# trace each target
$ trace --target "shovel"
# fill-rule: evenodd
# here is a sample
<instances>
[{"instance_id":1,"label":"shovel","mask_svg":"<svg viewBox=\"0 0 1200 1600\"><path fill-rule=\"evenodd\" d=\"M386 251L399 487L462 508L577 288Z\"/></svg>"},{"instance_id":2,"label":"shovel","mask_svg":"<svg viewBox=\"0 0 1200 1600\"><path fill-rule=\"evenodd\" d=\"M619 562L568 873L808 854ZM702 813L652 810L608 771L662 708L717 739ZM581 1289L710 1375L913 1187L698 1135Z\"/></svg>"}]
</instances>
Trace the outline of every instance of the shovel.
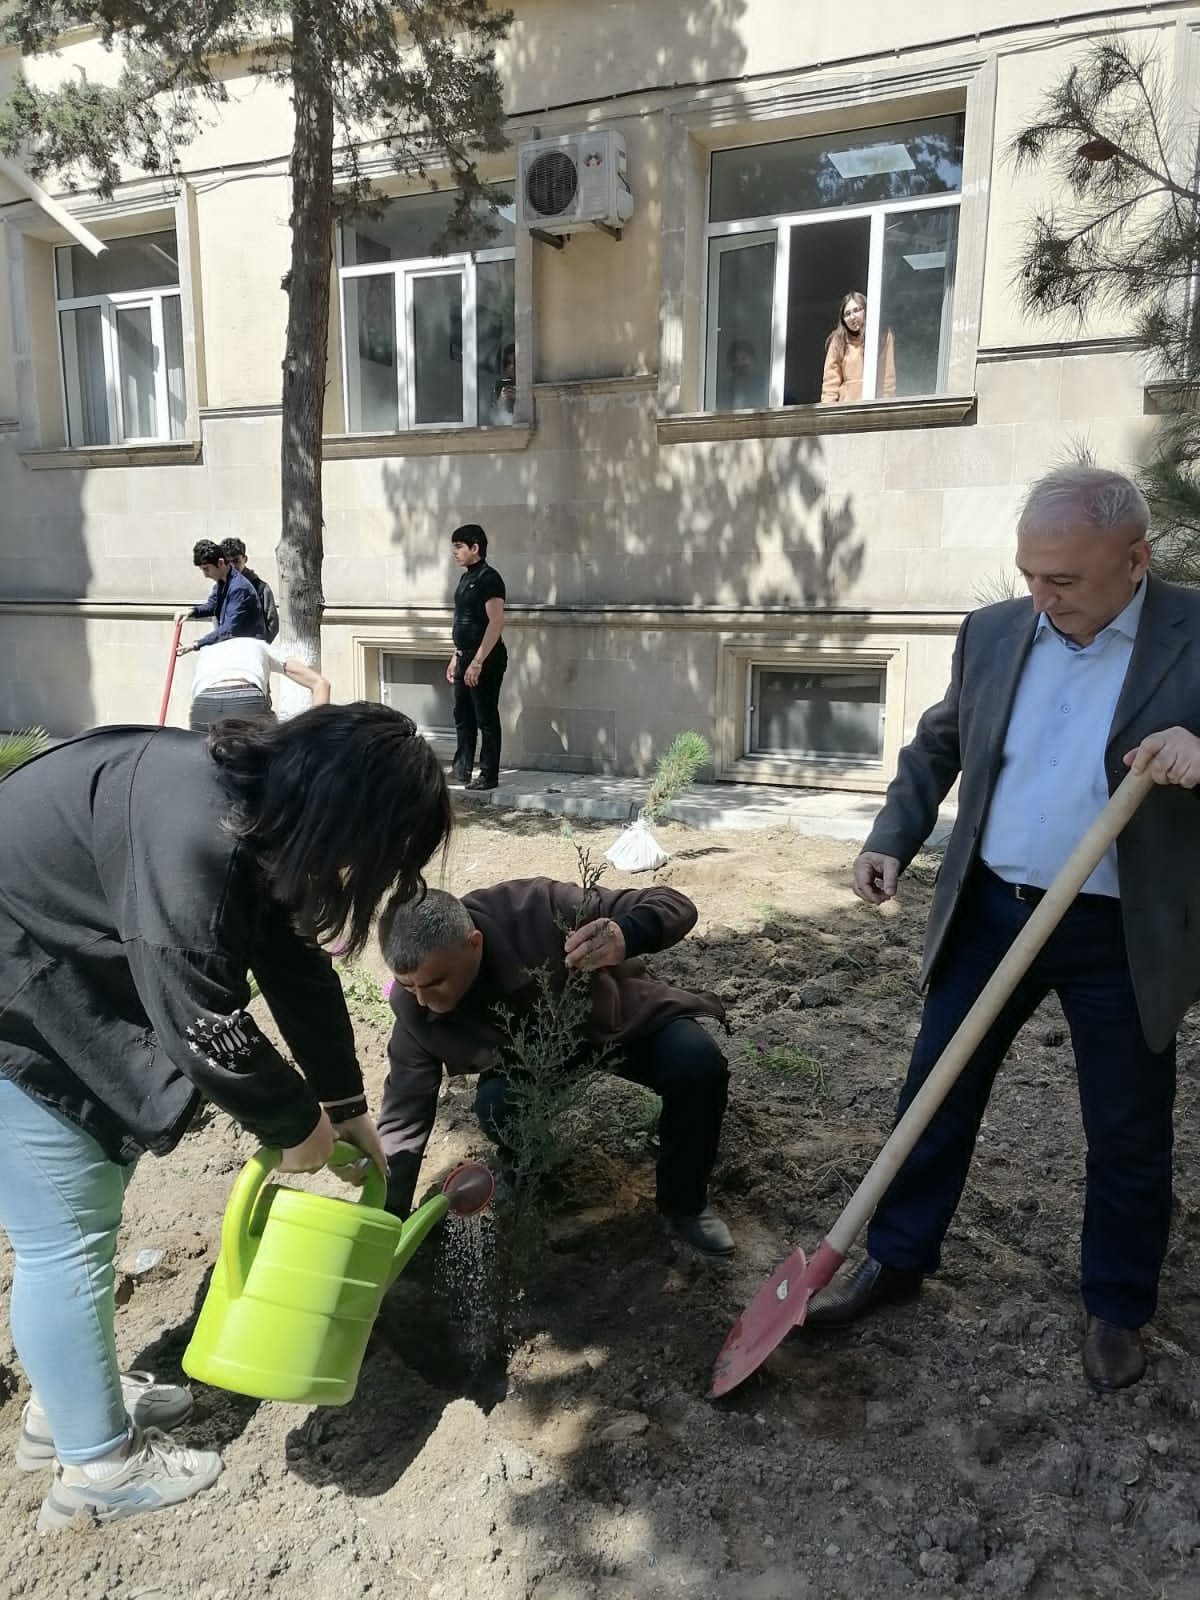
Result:
<instances>
[{"instance_id":1,"label":"shovel","mask_svg":"<svg viewBox=\"0 0 1200 1600\"><path fill-rule=\"evenodd\" d=\"M168 669L157 725L161 727L165 725L175 670L178 648L183 624L181 620L176 622L171 646Z\"/></svg>"},{"instance_id":2,"label":"shovel","mask_svg":"<svg viewBox=\"0 0 1200 1600\"><path fill-rule=\"evenodd\" d=\"M755 1371L793 1328L803 1325L811 1296L827 1286L910 1152L1018 984L1084 884L1152 787L1150 775L1127 775L1061 869L956 1032L853 1195L810 1261L798 1248L773 1273L737 1320L716 1361L710 1394L714 1399L728 1393Z\"/></svg>"}]
</instances>

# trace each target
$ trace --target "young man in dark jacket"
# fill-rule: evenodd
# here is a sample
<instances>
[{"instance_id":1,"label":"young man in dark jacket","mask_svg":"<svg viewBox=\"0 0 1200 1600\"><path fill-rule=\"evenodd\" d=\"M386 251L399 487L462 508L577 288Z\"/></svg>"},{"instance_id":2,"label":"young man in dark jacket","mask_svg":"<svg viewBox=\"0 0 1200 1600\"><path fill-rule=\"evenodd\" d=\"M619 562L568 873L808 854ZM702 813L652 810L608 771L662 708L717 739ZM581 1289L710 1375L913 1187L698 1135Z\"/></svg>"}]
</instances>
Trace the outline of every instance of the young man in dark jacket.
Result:
<instances>
[{"instance_id":1,"label":"young man in dark jacket","mask_svg":"<svg viewBox=\"0 0 1200 1600\"><path fill-rule=\"evenodd\" d=\"M215 625L209 632L191 644L179 646L177 654L182 655L231 638L242 637L265 640L266 632L262 609L256 592L250 581L232 566L218 545L213 540L201 540L194 545L193 562L214 585L208 601L176 613L175 621L213 617Z\"/></svg>"},{"instance_id":2,"label":"young man in dark jacket","mask_svg":"<svg viewBox=\"0 0 1200 1600\"><path fill-rule=\"evenodd\" d=\"M221 551L229 565L247 579L252 585L258 597L263 615L266 643L273 643L278 635L280 627L278 609L272 589L248 564L245 543L238 537L228 537L221 542Z\"/></svg>"},{"instance_id":3,"label":"young man in dark jacket","mask_svg":"<svg viewBox=\"0 0 1200 1600\"><path fill-rule=\"evenodd\" d=\"M405 1215L411 1204L424 1149L433 1127L443 1068L451 1074L480 1073L476 1110L487 1135L501 1143L506 1114L506 1016L526 1016L541 995L535 969L548 968L558 989L570 968L591 973L591 1007L581 1050L611 1048L607 1068L662 1096L656 1202L672 1234L708 1256L727 1256L735 1248L729 1229L707 1206L708 1180L715 1160L727 1096L728 1070L724 1055L697 1018L725 1019L724 1008L714 996L675 988L650 976L640 958L684 939L696 921L696 909L684 895L660 885L646 890L592 890L581 916L581 887L542 878L504 883L471 892L462 899L434 889L419 904L390 905L379 925L382 951L396 978L390 1001L396 1019L389 1046L389 1068L378 1124L389 1167L389 1209Z\"/></svg>"}]
</instances>

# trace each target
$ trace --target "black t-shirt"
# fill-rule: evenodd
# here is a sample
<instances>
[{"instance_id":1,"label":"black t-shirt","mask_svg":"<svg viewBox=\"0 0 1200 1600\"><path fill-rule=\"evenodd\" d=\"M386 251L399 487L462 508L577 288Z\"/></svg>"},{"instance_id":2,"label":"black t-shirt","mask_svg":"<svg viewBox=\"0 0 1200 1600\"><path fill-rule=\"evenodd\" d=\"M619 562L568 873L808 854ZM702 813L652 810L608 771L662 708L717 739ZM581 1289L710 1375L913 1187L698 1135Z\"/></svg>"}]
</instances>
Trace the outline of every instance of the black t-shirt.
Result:
<instances>
[{"instance_id":1,"label":"black t-shirt","mask_svg":"<svg viewBox=\"0 0 1200 1600\"><path fill-rule=\"evenodd\" d=\"M474 652L482 641L488 625L486 602L496 598L506 599L505 584L500 574L483 559L464 570L456 588L454 601L453 640L456 650L463 653Z\"/></svg>"}]
</instances>

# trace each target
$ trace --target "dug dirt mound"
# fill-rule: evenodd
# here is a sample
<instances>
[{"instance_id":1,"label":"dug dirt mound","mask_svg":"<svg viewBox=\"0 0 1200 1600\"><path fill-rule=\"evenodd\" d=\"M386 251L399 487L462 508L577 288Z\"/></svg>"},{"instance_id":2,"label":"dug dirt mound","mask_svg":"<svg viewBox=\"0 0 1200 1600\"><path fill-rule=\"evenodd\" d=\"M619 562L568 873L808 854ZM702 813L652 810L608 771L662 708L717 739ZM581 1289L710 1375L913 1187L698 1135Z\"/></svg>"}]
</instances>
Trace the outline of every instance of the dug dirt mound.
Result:
<instances>
[{"instance_id":1,"label":"dug dirt mound","mask_svg":"<svg viewBox=\"0 0 1200 1600\"><path fill-rule=\"evenodd\" d=\"M1146 1381L1118 1396L1095 1397L1080 1373L1077 1281L1084 1153L1072 1061L1060 1012L1049 1004L1021 1036L1000 1078L940 1273L913 1304L891 1308L841 1335L798 1332L728 1401L706 1400L713 1361L734 1319L768 1272L798 1243L813 1249L886 1136L919 1014L919 953L933 863L917 862L898 906L881 915L856 906L847 887L852 848L792 836L665 831L666 877L700 906L696 935L653 963L667 979L723 993L733 1022L731 1102L711 1199L739 1240L731 1264L704 1264L666 1238L653 1207L656 1102L638 1087L601 1077L587 1093L584 1134L501 1361L489 1315L486 1239L448 1231L425 1247L386 1301L352 1405L334 1410L271 1406L201 1388L189 1441L222 1450L228 1467L215 1489L175 1512L39 1540L31 1529L46 1482L0 1457L0 1595L71 1600L375 1600L859 1600L871 1597L1191 1600L1200 1590L1200 1266L1196 1246L1196 1026L1182 1033L1175 1221ZM119 1259L160 1249L156 1264L130 1280L116 1323L122 1361L174 1377L217 1247L217 1219L248 1144L221 1115L208 1117L168 1162L145 1162L131 1185ZM573 876L573 849L545 819L486 817L458 830L450 872L454 888L534 873ZM483 1153L468 1082L444 1090L421 1182L432 1184L464 1156ZM358 1043L376 1101L388 1018L369 983L352 993ZM0 1323L0 1442L15 1440L25 1383ZM8 1259L0 1254L0 1305L7 1305ZM593 831L601 852L615 830Z\"/></svg>"}]
</instances>

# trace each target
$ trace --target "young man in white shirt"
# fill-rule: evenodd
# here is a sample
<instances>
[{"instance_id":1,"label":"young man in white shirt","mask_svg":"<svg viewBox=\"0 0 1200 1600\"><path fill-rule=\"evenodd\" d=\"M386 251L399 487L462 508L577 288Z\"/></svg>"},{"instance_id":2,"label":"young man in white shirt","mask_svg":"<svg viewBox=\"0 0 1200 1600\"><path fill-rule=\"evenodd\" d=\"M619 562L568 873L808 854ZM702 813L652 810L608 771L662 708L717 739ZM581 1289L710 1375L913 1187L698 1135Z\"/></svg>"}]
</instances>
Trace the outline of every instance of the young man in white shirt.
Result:
<instances>
[{"instance_id":1,"label":"young man in white shirt","mask_svg":"<svg viewBox=\"0 0 1200 1600\"><path fill-rule=\"evenodd\" d=\"M236 638L217 643L197 654L189 724L192 731L206 732L213 723L227 717L248 718L273 717L270 693L270 673L282 673L311 692L314 707L329 704L332 687L326 678L296 658L284 658L263 640Z\"/></svg>"}]
</instances>

